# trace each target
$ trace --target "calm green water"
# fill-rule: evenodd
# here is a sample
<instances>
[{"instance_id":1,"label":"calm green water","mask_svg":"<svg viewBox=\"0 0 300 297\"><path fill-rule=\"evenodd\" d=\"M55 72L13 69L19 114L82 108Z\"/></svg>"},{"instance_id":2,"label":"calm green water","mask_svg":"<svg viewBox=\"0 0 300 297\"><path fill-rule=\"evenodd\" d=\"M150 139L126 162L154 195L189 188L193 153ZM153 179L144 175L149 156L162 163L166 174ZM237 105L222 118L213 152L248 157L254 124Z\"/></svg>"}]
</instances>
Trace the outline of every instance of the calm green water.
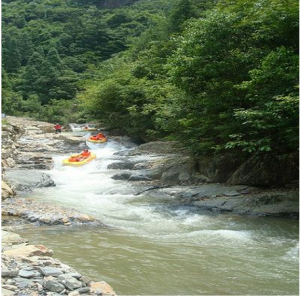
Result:
<instances>
[{"instance_id":1,"label":"calm green water","mask_svg":"<svg viewBox=\"0 0 300 297\"><path fill-rule=\"evenodd\" d=\"M113 153L122 148L114 143L109 143L102 148L94 150L97 156L102 156L98 160L81 168L61 167L62 157L56 157L56 167L50 172L57 186L53 188L37 189L30 197L60 205L67 205L100 219L111 228L82 227L78 228L56 227L45 227L23 230L21 234L33 243L42 243L54 250L54 256L84 274L95 280L104 280L112 286L118 295L279 295L299 295L299 229L298 221L288 219L247 217L201 213L195 208L181 206L171 201L163 201L145 196L133 196L133 185L126 182L112 180L111 177L116 171L105 169L116 158ZM139 156L140 161L150 156Z\"/></svg>"}]
</instances>

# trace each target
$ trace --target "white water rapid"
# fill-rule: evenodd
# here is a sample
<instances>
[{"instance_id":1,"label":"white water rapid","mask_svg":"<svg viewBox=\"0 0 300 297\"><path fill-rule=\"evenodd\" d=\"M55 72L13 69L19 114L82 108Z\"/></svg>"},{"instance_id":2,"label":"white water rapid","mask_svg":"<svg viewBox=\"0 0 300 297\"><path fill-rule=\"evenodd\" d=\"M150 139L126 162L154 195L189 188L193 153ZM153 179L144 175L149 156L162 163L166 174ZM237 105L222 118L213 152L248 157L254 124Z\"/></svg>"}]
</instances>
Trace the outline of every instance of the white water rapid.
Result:
<instances>
[{"instance_id":1,"label":"white water rapid","mask_svg":"<svg viewBox=\"0 0 300 297\"><path fill-rule=\"evenodd\" d=\"M62 160L68 156L54 156L55 165L52 170L47 172L56 183L56 187L37 189L30 193L30 197L53 204L58 204L73 208L93 216L112 228L86 227L71 228L58 226L36 228L25 231L23 235L32 241L44 244L55 251L54 256L92 278L99 275L111 285L118 295L299 295L298 236L298 221L280 218L266 218L239 216L230 214L219 214L203 213L193 207L184 206L164 200L147 197L147 192L141 195L133 195L137 192L133 182L114 180L110 177L121 171L107 169L108 164L130 158L141 162L155 157L149 155L132 157L122 157L113 154L126 148L113 140L106 144L91 149L97 156L96 160L81 167L62 166Z\"/></svg>"}]
</instances>

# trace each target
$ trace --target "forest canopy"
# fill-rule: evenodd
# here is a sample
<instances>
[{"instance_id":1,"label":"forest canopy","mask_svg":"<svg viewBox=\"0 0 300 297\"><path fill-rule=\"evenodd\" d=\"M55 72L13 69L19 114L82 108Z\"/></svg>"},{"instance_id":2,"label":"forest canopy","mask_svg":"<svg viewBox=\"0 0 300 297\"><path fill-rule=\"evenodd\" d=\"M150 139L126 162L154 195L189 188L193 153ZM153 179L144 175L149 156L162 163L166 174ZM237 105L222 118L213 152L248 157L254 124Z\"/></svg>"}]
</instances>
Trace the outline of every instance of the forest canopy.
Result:
<instances>
[{"instance_id":1,"label":"forest canopy","mask_svg":"<svg viewBox=\"0 0 300 297\"><path fill-rule=\"evenodd\" d=\"M121 6L112 9L100 7L100 1L66 0L7 0L2 2L2 111L11 115L26 115L38 119L53 122L59 121L63 123L91 120L105 122L106 126L142 141L161 139L180 140L195 156L231 151L241 154L272 154L281 155L298 151L299 80L298 75L299 56L298 47L299 26L298 17L299 5L297 0L251 0L247 1L179 0L118 1Z\"/></svg>"}]
</instances>

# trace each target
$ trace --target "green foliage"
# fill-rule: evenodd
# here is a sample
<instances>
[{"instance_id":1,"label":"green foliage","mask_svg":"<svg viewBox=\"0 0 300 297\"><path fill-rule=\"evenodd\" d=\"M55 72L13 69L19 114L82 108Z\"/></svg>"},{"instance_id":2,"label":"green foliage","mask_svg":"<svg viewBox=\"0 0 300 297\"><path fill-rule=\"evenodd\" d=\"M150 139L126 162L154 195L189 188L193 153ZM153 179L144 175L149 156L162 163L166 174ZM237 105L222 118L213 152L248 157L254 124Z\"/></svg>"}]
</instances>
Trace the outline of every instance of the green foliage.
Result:
<instances>
[{"instance_id":1,"label":"green foliage","mask_svg":"<svg viewBox=\"0 0 300 297\"><path fill-rule=\"evenodd\" d=\"M239 149L248 153L273 151L279 153L289 152L297 150L298 110L297 102L298 96L296 87L298 83L298 54L295 46L298 35L292 36L295 26L298 22L297 16L298 6L275 0L262 2L258 6L256 1L249 1L246 6L242 6L240 0L233 4L220 3L221 9L214 9L208 12L206 17L190 23L188 28L181 37L177 39L178 49L169 59L167 67L172 81L189 95L190 99L179 101L185 114L185 121L181 121L183 135L191 145L192 150L205 153L212 150L233 149ZM287 33L290 39L284 38Z\"/></svg>"},{"instance_id":2,"label":"green foliage","mask_svg":"<svg viewBox=\"0 0 300 297\"><path fill-rule=\"evenodd\" d=\"M3 70L2 107L4 112L17 115L22 114L54 122L97 120L104 121L107 126L144 141L162 138L180 140L195 155L221 153L226 150L231 150L239 156L250 154L285 154L298 150L298 51L299 37L298 4L293 0L232 0L184 0L131 1L136 4L110 9L102 9L104 2L96 1L33 0L5 0L3 4L3 30L2 35Z\"/></svg>"},{"instance_id":3,"label":"green foliage","mask_svg":"<svg viewBox=\"0 0 300 297\"><path fill-rule=\"evenodd\" d=\"M193 12L192 0L178 0L178 1L172 10L169 17L170 23L170 31L179 33L183 28L185 22L191 18L196 16L196 12L194 10Z\"/></svg>"}]
</instances>

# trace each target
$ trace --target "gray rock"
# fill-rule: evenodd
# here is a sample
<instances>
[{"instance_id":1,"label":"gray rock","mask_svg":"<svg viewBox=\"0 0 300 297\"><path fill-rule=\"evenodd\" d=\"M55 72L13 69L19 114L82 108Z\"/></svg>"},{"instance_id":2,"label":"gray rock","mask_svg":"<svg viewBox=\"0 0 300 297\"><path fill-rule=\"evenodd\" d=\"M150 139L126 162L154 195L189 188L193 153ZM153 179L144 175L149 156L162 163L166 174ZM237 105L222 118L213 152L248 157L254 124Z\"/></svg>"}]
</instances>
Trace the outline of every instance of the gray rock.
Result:
<instances>
[{"instance_id":1,"label":"gray rock","mask_svg":"<svg viewBox=\"0 0 300 297\"><path fill-rule=\"evenodd\" d=\"M191 177L191 175L187 172L183 172L179 174L178 178L179 182L185 183L189 181Z\"/></svg>"},{"instance_id":2,"label":"gray rock","mask_svg":"<svg viewBox=\"0 0 300 297\"><path fill-rule=\"evenodd\" d=\"M79 293L80 294L90 293L90 288L88 287L81 287L83 288L78 288L77 290Z\"/></svg>"},{"instance_id":3,"label":"gray rock","mask_svg":"<svg viewBox=\"0 0 300 297\"><path fill-rule=\"evenodd\" d=\"M82 276L81 278L81 282L82 281L87 285L89 285L91 283L92 279L90 277L86 276Z\"/></svg>"},{"instance_id":4,"label":"gray rock","mask_svg":"<svg viewBox=\"0 0 300 297\"><path fill-rule=\"evenodd\" d=\"M4 277L14 277L18 275L19 270L15 269L11 270L12 269L3 268L1 271L1 276Z\"/></svg>"},{"instance_id":5,"label":"gray rock","mask_svg":"<svg viewBox=\"0 0 300 297\"><path fill-rule=\"evenodd\" d=\"M112 179L117 180L128 180L130 178L131 174L132 173L118 173L120 174L116 174L111 177Z\"/></svg>"},{"instance_id":6,"label":"gray rock","mask_svg":"<svg viewBox=\"0 0 300 297\"><path fill-rule=\"evenodd\" d=\"M36 188L47 187L52 187L56 186L54 182L49 175L42 173L41 175L41 179L39 183L36 186Z\"/></svg>"},{"instance_id":7,"label":"gray rock","mask_svg":"<svg viewBox=\"0 0 300 297\"><path fill-rule=\"evenodd\" d=\"M49 175L37 170L27 170L15 169L11 169L6 171L4 175L4 179L12 186L17 190L31 189L39 187L48 187L55 186L54 182Z\"/></svg>"},{"instance_id":8,"label":"gray rock","mask_svg":"<svg viewBox=\"0 0 300 297\"><path fill-rule=\"evenodd\" d=\"M298 191L288 193L286 192L265 193L253 194L249 197L250 196L246 196L226 197L227 196L213 198L209 197L192 202L192 204L204 210L220 212L232 212L242 214L247 214L263 216L293 216L297 217L299 213L299 195Z\"/></svg>"},{"instance_id":9,"label":"gray rock","mask_svg":"<svg viewBox=\"0 0 300 297\"><path fill-rule=\"evenodd\" d=\"M163 173L163 168L152 168L147 170L146 169L145 173L148 177L154 180L159 180L161 177Z\"/></svg>"},{"instance_id":10,"label":"gray rock","mask_svg":"<svg viewBox=\"0 0 300 297\"><path fill-rule=\"evenodd\" d=\"M75 278L70 274L63 274L58 277L57 280L61 283L68 289L72 291L74 290L82 287L82 283Z\"/></svg>"},{"instance_id":11,"label":"gray rock","mask_svg":"<svg viewBox=\"0 0 300 297\"><path fill-rule=\"evenodd\" d=\"M71 276L77 279L79 279L83 276L79 273L77 272L74 272L70 273Z\"/></svg>"},{"instance_id":12,"label":"gray rock","mask_svg":"<svg viewBox=\"0 0 300 297\"><path fill-rule=\"evenodd\" d=\"M133 168L134 164L129 162L116 162L118 163L113 163L108 165L107 168L110 169L118 169L127 170L125 169L131 170Z\"/></svg>"},{"instance_id":13,"label":"gray rock","mask_svg":"<svg viewBox=\"0 0 300 297\"><path fill-rule=\"evenodd\" d=\"M131 175L128 180L131 181L148 181L152 179L142 174L138 174L140 175Z\"/></svg>"},{"instance_id":14,"label":"gray rock","mask_svg":"<svg viewBox=\"0 0 300 297\"><path fill-rule=\"evenodd\" d=\"M1 296L12 296L16 295L14 291L8 290L4 288L1 288Z\"/></svg>"},{"instance_id":15,"label":"gray rock","mask_svg":"<svg viewBox=\"0 0 300 297\"><path fill-rule=\"evenodd\" d=\"M64 273L61 270L61 269L50 267L39 267L40 272L45 276L58 276L62 274Z\"/></svg>"},{"instance_id":16,"label":"gray rock","mask_svg":"<svg viewBox=\"0 0 300 297\"><path fill-rule=\"evenodd\" d=\"M247 160L239 166L237 170L233 173L227 181L230 184L243 184L257 186L269 186L273 185L277 186L283 186L288 183L296 179L299 180L299 163L298 154L291 154L277 158L270 156L266 156L262 158L252 157Z\"/></svg>"},{"instance_id":17,"label":"gray rock","mask_svg":"<svg viewBox=\"0 0 300 297\"><path fill-rule=\"evenodd\" d=\"M15 291L19 288L17 286L11 285L2 285L2 288L12 291Z\"/></svg>"},{"instance_id":18,"label":"gray rock","mask_svg":"<svg viewBox=\"0 0 300 297\"><path fill-rule=\"evenodd\" d=\"M175 153L182 152L182 147L180 143L181 142L173 141L155 141L153 142L149 142L141 145L136 148L135 151L150 152L158 153L161 154L173 154Z\"/></svg>"},{"instance_id":19,"label":"gray rock","mask_svg":"<svg viewBox=\"0 0 300 297\"><path fill-rule=\"evenodd\" d=\"M179 174L177 171L175 171L169 170L171 171L163 172L161 179L162 181L167 182L176 183L178 182L178 178Z\"/></svg>"},{"instance_id":20,"label":"gray rock","mask_svg":"<svg viewBox=\"0 0 300 297\"><path fill-rule=\"evenodd\" d=\"M26 279L23 278L23 279L17 282L16 285L19 289L23 289L25 288L34 286L34 282L32 280Z\"/></svg>"},{"instance_id":21,"label":"gray rock","mask_svg":"<svg viewBox=\"0 0 300 297\"><path fill-rule=\"evenodd\" d=\"M139 170L148 169L150 165L146 163L137 163L133 166L132 170Z\"/></svg>"},{"instance_id":22,"label":"gray rock","mask_svg":"<svg viewBox=\"0 0 300 297\"><path fill-rule=\"evenodd\" d=\"M46 286L44 287L52 292L60 293L61 292L65 289L64 285L63 285L57 281L53 280L47 280L44 286Z\"/></svg>"},{"instance_id":23,"label":"gray rock","mask_svg":"<svg viewBox=\"0 0 300 297\"><path fill-rule=\"evenodd\" d=\"M25 269L23 269L19 271L18 275L21 277L27 278L31 278L42 275L36 270L33 270L29 271Z\"/></svg>"}]
</instances>

